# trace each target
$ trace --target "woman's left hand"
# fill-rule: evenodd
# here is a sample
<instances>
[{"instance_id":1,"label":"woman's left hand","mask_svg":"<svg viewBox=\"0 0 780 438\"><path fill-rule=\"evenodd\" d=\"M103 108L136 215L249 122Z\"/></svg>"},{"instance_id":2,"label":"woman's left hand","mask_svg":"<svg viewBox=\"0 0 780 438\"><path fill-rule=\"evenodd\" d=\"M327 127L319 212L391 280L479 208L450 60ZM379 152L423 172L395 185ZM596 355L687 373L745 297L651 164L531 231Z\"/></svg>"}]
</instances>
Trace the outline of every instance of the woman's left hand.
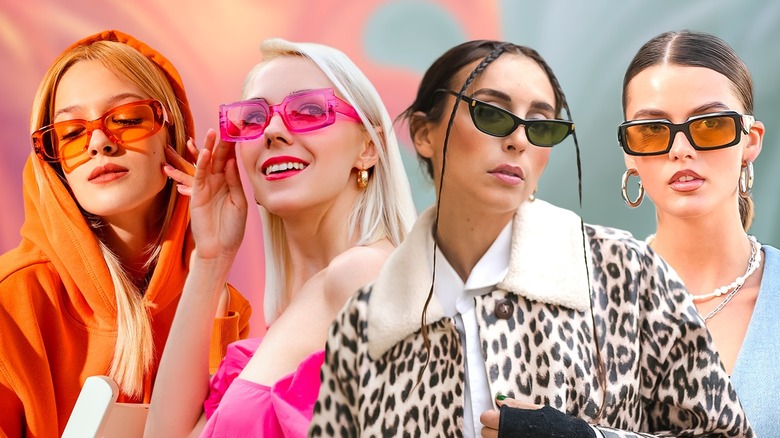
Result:
<instances>
[{"instance_id":1,"label":"woman's left hand","mask_svg":"<svg viewBox=\"0 0 780 438\"><path fill-rule=\"evenodd\" d=\"M237 162L234 143L218 141L215 130L209 130L205 137L203 149L199 153L195 174L192 182L190 208L191 227L196 247L195 253L200 259L227 260L231 263L242 241L246 224L247 210L247 200L241 184Z\"/></svg>"},{"instance_id":2,"label":"woman's left hand","mask_svg":"<svg viewBox=\"0 0 780 438\"><path fill-rule=\"evenodd\" d=\"M163 171L166 176L174 180L177 184L177 190L181 195L191 196L192 192L192 187L196 168L194 164L198 158L199 152L193 140L189 139L186 144L187 146L186 152L187 158L180 156L172 146L166 146L165 150L165 154L167 161L163 167Z\"/></svg>"},{"instance_id":3,"label":"woman's left hand","mask_svg":"<svg viewBox=\"0 0 780 438\"><path fill-rule=\"evenodd\" d=\"M497 438L500 419L500 411L496 409L493 409L488 411L483 412L480 417L480 421L483 425L482 432L482 438ZM510 398L506 398L502 400L497 399L496 402L499 408L504 405L515 408L531 410L536 410L541 408L544 406L520 401Z\"/></svg>"}]
</instances>

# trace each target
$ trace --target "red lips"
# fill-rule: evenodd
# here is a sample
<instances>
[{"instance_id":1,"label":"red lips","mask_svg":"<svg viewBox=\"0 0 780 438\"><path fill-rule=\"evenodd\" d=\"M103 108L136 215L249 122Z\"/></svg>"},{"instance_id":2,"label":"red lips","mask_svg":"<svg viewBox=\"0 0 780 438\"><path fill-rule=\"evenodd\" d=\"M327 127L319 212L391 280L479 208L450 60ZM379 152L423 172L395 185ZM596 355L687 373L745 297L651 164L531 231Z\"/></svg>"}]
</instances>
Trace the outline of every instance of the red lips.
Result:
<instances>
[{"instance_id":1,"label":"red lips","mask_svg":"<svg viewBox=\"0 0 780 438\"><path fill-rule=\"evenodd\" d=\"M277 180L286 178L297 174L306 168L309 164L308 162L292 156L277 156L267 159L262 165L261 170L267 180Z\"/></svg>"}]
</instances>

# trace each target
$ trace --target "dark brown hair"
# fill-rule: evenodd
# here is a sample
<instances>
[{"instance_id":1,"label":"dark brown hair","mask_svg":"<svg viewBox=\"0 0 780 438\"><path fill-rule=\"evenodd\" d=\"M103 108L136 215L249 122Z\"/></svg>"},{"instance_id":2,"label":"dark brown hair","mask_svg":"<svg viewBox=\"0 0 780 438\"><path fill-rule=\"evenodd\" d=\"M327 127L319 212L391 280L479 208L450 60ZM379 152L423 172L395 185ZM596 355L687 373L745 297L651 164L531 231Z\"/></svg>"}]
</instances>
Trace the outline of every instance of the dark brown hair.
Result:
<instances>
[{"instance_id":1,"label":"dark brown hair","mask_svg":"<svg viewBox=\"0 0 780 438\"><path fill-rule=\"evenodd\" d=\"M672 32L665 32L651 39L640 48L629 65L624 76L622 102L624 114L629 100L628 87L631 80L642 71L652 66L664 64L707 68L723 75L731 81L735 95L740 101L746 114L754 115L754 104L753 81L747 66L737 55L733 48L720 38L706 33L687 30ZM750 196L745 197L739 196L739 212L744 230L748 231L754 216L754 203Z\"/></svg>"},{"instance_id":2,"label":"dark brown hair","mask_svg":"<svg viewBox=\"0 0 780 438\"><path fill-rule=\"evenodd\" d=\"M487 40L475 40L460 44L450 49L438 58L428 69L424 75L414 102L398 117L408 123L411 138L414 139L416 131L421 128L423 123L441 121L445 110L443 94L438 89L458 90L459 95L463 95L471 83L494 61L504 53L518 54L529 58L534 61L544 70L553 88L555 100L554 107L555 117L560 119L563 108L571 121L571 112L560 84L552 70L543 58L533 49L507 42ZM434 236L434 255L436 253L442 184L446 167L448 141L460 99L456 99L450 113L443 147L440 182L436 199L436 213L433 226ZM425 366L421 368L417 382L419 383L430 359L430 341L428 337L426 317L427 309L434 292L436 265L436 257L434 257L431 285L421 316L421 332L426 348ZM593 323L597 365L599 381L602 387L602 403L596 418L601 418L606 401L606 376L601 355L592 303L592 294L591 299L591 318ZM461 86L454 82L459 72L468 65L482 59ZM575 131L573 135L576 147L580 207L582 196L580 154ZM433 162L429 159L418 154L418 159L424 167L428 175L433 178ZM581 223L583 241L583 256L587 257L584 223ZM424 113L423 117L417 116L417 112ZM587 272L588 282L591 275Z\"/></svg>"},{"instance_id":3,"label":"dark brown hair","mask_svg":"<svg viewBox=\"0 0 780 438\"><path fill-rule=\"evenodd\" d=\"M503 53L511 53L525 56L533 60L545 71L553 87L555 98L555 117L560 117L562 109L566 109L568 115L570 115L569 107L561 87L551 68L536 51L528 47L516 45L512 43L488 40L475 40L460 44L450 49L438 58L428 69L424 75L418 90L415 101L398 117L407 121L412 139L424 120L415 120L414 113L421 112L425 114L425 121L440 121L444 113L444 93L437 93L437 89L460 90L465 90L478 75L494 60ZM454 83L455 77L464 67L480 59L482 60L463 85ZM428 175L433 178L433 169L431 160L418 154L418 159Z\"/></svg>"}]
</instances>

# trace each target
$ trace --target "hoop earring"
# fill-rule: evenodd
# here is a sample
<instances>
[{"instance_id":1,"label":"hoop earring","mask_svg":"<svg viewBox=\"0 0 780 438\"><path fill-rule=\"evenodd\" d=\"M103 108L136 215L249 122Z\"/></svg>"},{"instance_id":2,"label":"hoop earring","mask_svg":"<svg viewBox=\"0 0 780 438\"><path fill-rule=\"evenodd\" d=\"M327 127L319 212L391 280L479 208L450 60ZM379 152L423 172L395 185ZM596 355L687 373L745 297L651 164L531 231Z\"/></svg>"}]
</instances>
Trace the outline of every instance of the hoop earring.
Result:
<instances>
[{"instance_id":1,"label":"hoop earring","mask_svg":"<svg viewBox=\"0 0 780 438\"><path fill-rule=\"evenodd\" d=\"M367 186L369 179L369 173L364 167L362 170L358 171L357 176L357 187L360 189L365 189Z\"/></svg>"},{"instance_id":2,"label":"hoop earring","mask_svg":"<svg viewBox=\"0 0 780 438\"><path fill-rule=\"evenodd\" d=\"M623 199L627 206L631 208L635 208L639 206L642 202L645 192L640 178L638 182L638 188L639 190L637 198L633 201L629 199L627 191L627 187L628 181L631 176L637 176L639 175L637 170L632 168L627 170L623 175L622 178L621 190Z\"/></svg>"},{"instance_id":3,"label":"hoop earring","mask_svg":"<svg viewBox=\"0 0 780 438\"><path fill-rule=\"evenodd\" d=\"M754 181L754 169L752 163L748 161L744 163L741 167L738 187L739 191L739 195L743 198L749 198L751 193L752 188Z\"/></svg>"}]
</instances>

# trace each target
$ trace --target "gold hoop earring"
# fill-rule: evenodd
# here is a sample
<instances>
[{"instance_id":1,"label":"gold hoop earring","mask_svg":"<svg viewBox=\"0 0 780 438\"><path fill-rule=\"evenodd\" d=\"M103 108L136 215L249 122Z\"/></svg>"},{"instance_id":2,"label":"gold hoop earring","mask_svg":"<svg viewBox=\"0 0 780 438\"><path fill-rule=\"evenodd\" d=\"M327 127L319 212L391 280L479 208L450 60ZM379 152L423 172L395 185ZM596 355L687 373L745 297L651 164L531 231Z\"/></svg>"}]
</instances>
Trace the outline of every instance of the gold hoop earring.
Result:
<instances>
[{"instance_id":1,"label":"gold hoop earring","mask_svg":"<svg viewBox=\"0 0 780 438\"><path fill-rule=\"evenodd\" d=\"M640 178L638 182L638 188L639 190L637 198L633 201L629 199L627 191L627 187L628 181L631 176L637 176L639 175L637 170L632 168L627 170L623 175L622 178L621 190L623 199L627 206L631 208L635 208L639 206L642 202L644 195L645 191Z\"/></svg>"},{"instance_id":2,"label":"gold hoop earring","mask_svg":"<svg viewBox=\"0 0 780 438\"><path fill-rule=\"evenodd\" d=\"M360 189L364 189L367 187L369 179L369 173L364 167L362 170L358 171L357 176L357 187Z\"/></svg>"},{"instance_id":3,"label":"gold hoop earring","mask_svg":"<svg viewBox=\"0 0 780 438\"><path fill-rule=\"evenodd\" d=\"M751 193L752 188L754 181L754 169L752 163L748 161L744 163L741 167L738 187L739 191L739 195L743 198L749 198Z\"/></svg>"}]
</instances>

